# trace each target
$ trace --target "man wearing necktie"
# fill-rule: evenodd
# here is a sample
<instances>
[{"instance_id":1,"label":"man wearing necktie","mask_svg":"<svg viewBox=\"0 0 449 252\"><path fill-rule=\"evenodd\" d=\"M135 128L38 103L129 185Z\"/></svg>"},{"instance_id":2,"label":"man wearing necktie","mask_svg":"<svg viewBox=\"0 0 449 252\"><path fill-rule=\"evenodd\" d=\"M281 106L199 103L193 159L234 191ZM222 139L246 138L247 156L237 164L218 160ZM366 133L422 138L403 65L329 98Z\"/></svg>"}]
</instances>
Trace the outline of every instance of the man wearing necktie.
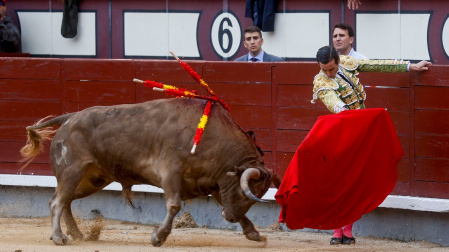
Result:
<instances>
[{"instance_id":1,"label":"man wearing necktie","mask_svg":"<svg viewBox=\"0 0 449 252\"><path fill-rule=\"evenodd\" d=\"M243 45L248 49L248 53L236 59L235 61L252 62L267 62L284 61L284 59L267 53L262 49L263 42L262 33L260 29L256 26L250 26L244 30L244 38Z\"/></svg>"}]
</instances>

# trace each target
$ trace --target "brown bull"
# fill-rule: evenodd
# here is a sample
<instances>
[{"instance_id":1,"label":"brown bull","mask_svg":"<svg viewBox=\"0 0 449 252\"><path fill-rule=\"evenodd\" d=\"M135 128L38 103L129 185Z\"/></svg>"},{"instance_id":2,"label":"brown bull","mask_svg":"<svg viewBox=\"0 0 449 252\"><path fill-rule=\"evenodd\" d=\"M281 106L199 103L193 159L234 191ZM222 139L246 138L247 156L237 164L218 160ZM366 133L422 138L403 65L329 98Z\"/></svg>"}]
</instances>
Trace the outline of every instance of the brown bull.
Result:
<instances>
[{"instance_id":1,"label":"brown bull","mask_svg":"<svg viewBox=\"0 0 449 252\"><path fill-rule=\"evenodd\" d=\"M67 228L67 235L71 235L73 239L82 239L83 235L74 220L71 209L71 202L95 193L114 181L119 182L123 188L123 193L132 205L130 194L132 185L147 184L162 188L165 194L167 213L165 219L153 232L151 241L154 246L162 245L171 231L173 219L181 208L181 201L211 194L223 207L222 215L228 222L239 222L247 238L256 241L265 241L265 237L261 237L251 221L245 215L250 207L264 195L269 188L273 177L273 172L265 167L261 155L253 141L233 120L227 111L218 105L212 106L210 117L200 143L194 155L190 153L197 125L205 107L205 102L197 99L176 98L159 100L136 104L92 107L76 113L66 114L28 127L28 142L21 152L29 161L38 155L43 140L51 139L52 129L47 127L55 125L60 126L53 138L50 149L50 162L58 184L54 194L49 203L51 212L53 230L51 238L58 245L69 244L69 239L61 230L60 219L63 215Z\"/></svg>"}]
</instances>

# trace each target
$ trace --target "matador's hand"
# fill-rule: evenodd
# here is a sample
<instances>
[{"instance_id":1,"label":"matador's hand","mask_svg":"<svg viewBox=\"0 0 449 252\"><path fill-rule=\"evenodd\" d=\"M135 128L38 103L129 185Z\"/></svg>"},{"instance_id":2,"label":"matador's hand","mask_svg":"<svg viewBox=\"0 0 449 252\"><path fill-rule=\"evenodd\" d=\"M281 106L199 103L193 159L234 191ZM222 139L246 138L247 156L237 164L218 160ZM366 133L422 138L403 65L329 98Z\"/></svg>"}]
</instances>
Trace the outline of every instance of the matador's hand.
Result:
<instances>
[{"instance_id":1,"label":"matador's hand","mask_svg":"<svg viewBox=\"0 0 449 252\"><path fill-rule=\"evenodd\" d=\"M361 6L361 1L359 0L348 0L347 4L348 8L348 9L352 9L353 10L358 9L358 5L360 4Z\"/></svg>"},{"instance_id":2,"label":"matador's hand","mask_svg":"<svg viewBox=\"0 0 449 252\"><path fill-rule=\"evenodd\" d=\"M413 71L425 71L429 69L427 68L433 64L430 62L428 62L424 60L418 63L410 64L410 70Z\"/></svg>"}]
</instances>

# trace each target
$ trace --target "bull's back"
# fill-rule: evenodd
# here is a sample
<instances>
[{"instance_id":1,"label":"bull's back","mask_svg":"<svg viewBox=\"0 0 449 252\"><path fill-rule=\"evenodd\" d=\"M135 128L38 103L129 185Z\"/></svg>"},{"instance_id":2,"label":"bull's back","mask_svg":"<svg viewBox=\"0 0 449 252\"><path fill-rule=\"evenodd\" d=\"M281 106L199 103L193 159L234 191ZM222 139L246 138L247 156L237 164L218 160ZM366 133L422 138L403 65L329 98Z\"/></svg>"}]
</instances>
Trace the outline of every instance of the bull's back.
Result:
<instances>
[{"instance_id":1,"label":"bull's back","mask_svg":"<svg viewBox=\"0 0 449 252\"><path fill-rule=\"evenodd\" d=\"M232 145L241 145L242 132L229 115L219 104L212 105L211 113L202 138L195 155L190 154L197 126L204 111L206 101L196 99L177 98L156 100L137 104L128 104L112 106L101 106L89 108L79 112L71 118L70 122L62 126L54 138L54 152L63 153L63 147L75 154L80 158L86 158L85 162L93 161L110 172L115 179L121 176L135 177L135 182L157 184L157 181L139 181L140 174L150 169L155 177L159 176L156 166L162 162L177 161L187 166L196 167L219 165L228 159L224 157L215 157L215 163L204 164L203 159L210 160L221 151L228 153L239 150ZM217 165L217 159L221 163Z\"/></svg>"}]
</instances>

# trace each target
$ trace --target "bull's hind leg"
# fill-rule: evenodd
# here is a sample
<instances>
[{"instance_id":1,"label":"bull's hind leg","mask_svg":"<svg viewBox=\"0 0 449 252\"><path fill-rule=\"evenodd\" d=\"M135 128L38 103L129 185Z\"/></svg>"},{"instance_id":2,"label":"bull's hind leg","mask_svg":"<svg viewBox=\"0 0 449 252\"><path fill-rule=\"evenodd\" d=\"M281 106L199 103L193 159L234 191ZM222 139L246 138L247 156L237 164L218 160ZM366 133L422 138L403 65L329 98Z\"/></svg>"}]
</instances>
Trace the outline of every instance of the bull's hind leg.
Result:
<instances>
[{"instance_id":1,"label":"bull's hind leg","mask_svg":"<svg viewBox=\"0 0 449 252\"><path fill-rule=\"evenodd\" d=\"M71 188L64 187L64 189L61 189L63 186L59 185L56 189L55 193L49 203L51 215L52 227L52 234L50 238L55 244L60 245L65 245L70 244L70 240L67 236L63 234L60 223L60 220L65 206L70 205L71 203L70 197L67 197L67 193L63 193Z\"/></svg>"},{"instance_id":2,"label":"bull's hind leg","mask_svg":"<svg viewBox=\"0 0 449 252\"><path fill-rule=\"evenodd\" d=\"M74 219L71 209L71 203L65 206L63 210L63 217L67 227L67 235L69 235L75 240L83 240L83 235Z\"/></svg>"},{"instance_id":3,"label":"bull's hind leg","mask_svg":"<svg viewBox=\"0 0 449 252\"><path fill-rule=\"evenodd\" d=\"M56 245L63 245L70 244L69 238L63 234L60 224L60 220L63 215L67 228L67 235L71 235L74 240L83 239L83 234L79 229L73 217L71 209L71 204L73 200L85 197L94 193L100 190L111 182L104 179L98 179L98 173L95 173L97 165L90 163L79 165L80 161L64 168L61 174L58 174L58 185L54 195L49 202L51 213L53 231L50 238Z\"/></svg>"}]
</instances>

